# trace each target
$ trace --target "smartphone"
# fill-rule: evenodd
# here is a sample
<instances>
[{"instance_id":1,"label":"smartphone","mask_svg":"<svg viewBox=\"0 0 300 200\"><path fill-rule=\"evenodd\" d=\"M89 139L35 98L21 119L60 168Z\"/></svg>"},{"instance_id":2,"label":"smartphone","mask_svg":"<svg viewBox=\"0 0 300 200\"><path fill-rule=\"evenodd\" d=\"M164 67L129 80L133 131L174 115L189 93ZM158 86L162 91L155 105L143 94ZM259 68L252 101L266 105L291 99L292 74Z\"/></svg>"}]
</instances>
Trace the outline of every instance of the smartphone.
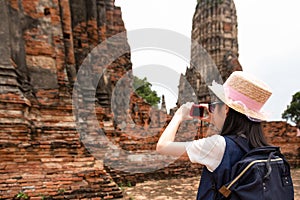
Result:
<instances>
[{"instance_id":1,"label":"smartphone","mask_svg":"<svg viewBox=\"0 0 300 200\"><path fill-rule=\"evenodd\" d=\"M194 117L198 117L202 118L204 116L204 112L205 108L204 106L197 104L193 104L195 105L192 105L190 112L190 116Z\"/></svg>"}]
</instances>

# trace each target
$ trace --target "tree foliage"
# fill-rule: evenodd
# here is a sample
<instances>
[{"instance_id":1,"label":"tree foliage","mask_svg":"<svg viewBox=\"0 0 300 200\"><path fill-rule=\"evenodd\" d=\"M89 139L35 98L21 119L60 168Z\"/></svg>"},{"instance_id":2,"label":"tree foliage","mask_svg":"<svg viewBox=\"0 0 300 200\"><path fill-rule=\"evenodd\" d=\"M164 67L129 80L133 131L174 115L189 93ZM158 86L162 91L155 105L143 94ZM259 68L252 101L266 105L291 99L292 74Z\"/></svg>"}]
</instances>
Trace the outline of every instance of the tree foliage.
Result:
<instances>
[{"instance_id":1,"label":"tree foliage","mask_svg":"<svg viewBox=\"0 0 300 200\"><path fill-rule=\"evenodd\" d=\"M283 112L282 117L283 119L290 120L295 123L296 123L299 128L300 124L300 92L298 92L293 95L291 103L287 107L287 109Z\"/></svg>"},{"instance_id":2,"label":"tree foliage","mask_svg":"<svg viewBox=\"0 0 300 200\"><path fill-rule=\"evenodd\" d=\"M160 97L157 96L157 92L152 90L151 88L152 84L148 82L146 78L141 79L135 76L134 75L133 88L134 88L136 93L148 103L152 106L157 106L160 101Z\"/></svg>"}]
</instances>

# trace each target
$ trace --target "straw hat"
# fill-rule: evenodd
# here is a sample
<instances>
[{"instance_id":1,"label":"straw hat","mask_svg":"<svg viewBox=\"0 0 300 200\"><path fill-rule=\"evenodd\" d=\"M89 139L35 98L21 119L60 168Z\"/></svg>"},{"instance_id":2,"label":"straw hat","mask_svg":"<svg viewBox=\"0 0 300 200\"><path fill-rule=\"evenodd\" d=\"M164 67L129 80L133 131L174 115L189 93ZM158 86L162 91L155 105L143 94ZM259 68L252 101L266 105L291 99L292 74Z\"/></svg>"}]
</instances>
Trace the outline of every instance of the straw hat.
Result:
<instances>
[{"instance_id":1,"label":"straw hat","mask_svg":"<svg viewBox=\"0 0 300 200\"><path fill-rule=\"evenodd\" d=\"M208 87L215 95L227 105L231 108L249 117L252 121L259 120L267 120L267 115L261 109L267 100L268 100L272 93L267 85L261 81L256 79L255 77L242 71L234 71L229 77L223 85L221 85L213 81L212 85Z\"/></svg>"}]
</instances>

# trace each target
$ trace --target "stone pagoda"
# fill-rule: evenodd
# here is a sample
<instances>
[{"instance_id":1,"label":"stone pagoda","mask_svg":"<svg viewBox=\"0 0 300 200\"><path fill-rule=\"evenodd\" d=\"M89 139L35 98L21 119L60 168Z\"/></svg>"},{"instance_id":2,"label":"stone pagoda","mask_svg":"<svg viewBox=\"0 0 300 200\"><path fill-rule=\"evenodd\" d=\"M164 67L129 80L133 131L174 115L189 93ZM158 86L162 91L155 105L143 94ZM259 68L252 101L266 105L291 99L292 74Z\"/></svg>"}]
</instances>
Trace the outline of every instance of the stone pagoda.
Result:
<instances>
[{"instance_id":1,"label":"stone pagoda","mask_svg":"<svg viewBox=\"0 0 300 200\"><path fill-rule=\"evenodd\" d=\"M242 70L242 68L238 61L237 17L235 5L233 0L198 0L198 2L193 19L192 38L191 59L190 68L187 68L185 75L181 75L179 87L179 91L178 106L188 101L207 102L209 101L209 93L207 87L214 80L220 83L223 83L233 71Z\"/></svg>"}]
</instances>

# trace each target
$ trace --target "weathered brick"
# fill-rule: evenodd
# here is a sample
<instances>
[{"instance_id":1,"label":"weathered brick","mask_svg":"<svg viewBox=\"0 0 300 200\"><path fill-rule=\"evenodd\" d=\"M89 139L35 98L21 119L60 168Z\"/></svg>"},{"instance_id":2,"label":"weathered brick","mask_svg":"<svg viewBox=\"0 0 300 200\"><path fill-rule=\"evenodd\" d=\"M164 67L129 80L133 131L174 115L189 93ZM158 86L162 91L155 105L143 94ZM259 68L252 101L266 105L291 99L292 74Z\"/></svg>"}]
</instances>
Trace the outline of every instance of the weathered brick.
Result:
<instances>
[{"instance_id":1,"label":"weathered brick","mask_svg":"<svg viewBox=\"0 0 300 200\"><path fill-rule=\"evenodd\" d=\"M167 167L153 172L132 174L124 173L127 169L126 165L121 169L114 169L109 166L105 166L104 156L108 147L107 139L119 148L125 151L134 153L151 152L155 150L157 140L171 118L162 110L153 110L150 105L131 91L125 83L120 88L120 97L116 103L121 109L124 104L123 100L130 94L130 104L128 110L118 110L112 114L111 101L111 94L118 81L131 69L130 52L122 56L107 67L103 80L99 81L99 88L95 91L94 98L85 99L86 95L92 92L90 88L84 88L83 94L77 97L73 96L73 87L79 67L93 48L112 35L126 30L121 15L121 9L115 7L113 0L88 1L93 3L87 11L85 0L72 1L64 0L59 1L29 0L18 1L10 0L5 4L1 1L0 12L3 17L0 28L3 54L0 58L0 88L0 155L1 159L0 168L0 199L11 199L23 189L33 199L41 199L41 195L50 196L56 199L113 199L122 197L122 192L116 183L132 184L150 178L157 178L169 176L191 176L200 171L202 166L189 163L186 158L179 158ZM298 151L299 138L295 137L295 129L287 124L270 122L265 124L269 141L279 146L294 159L296 164L299 160L294 153ZM151 166L155 162L142 156L133 156L131 167L138 170L142 167L138 161L144 159L144 164ZM181 126L179 132L196 132L197 123L192 123ZM82 70L86 73L99 74L103 72L103 68L99 67L95 57L92 72ZM226 21L227 25L223 23L223 32L235 31L235 20L230 23ZM112 162L117 164L129 162L126 156L119 158L111 158ZM120 50L124 48L117 43L111 43L106 49ZM89 142L91 149L96 147L96 153L91 155L83 142ZM92 113L84 101L90 100L95 106ZM236 70L239 66L237 60L232 60L228 63ZM233 51L237 52L235 41L224 40L222 44L233 42ZM203 30L193 30L194 37L203 34ZM179 140L185 140L190 136L183 134L179 134ZM211 44L205 44L212 49L216 48L217 40ZM220 57L224 56L222 52L219 56L211 55L220 63ZM77 122L74 112L82 111ZM93 121L92 115L95 110L97 121ZM77 106L72 103L75 98L79 99ZM99 129L101 127L105 138L101 137ZM100 55L101 59L106 59L105 55ZM93 137L85 140L83 136ZM83 131L86 135L82 135L78 130ZM200 137L204 133L200 133L195 137ZM222 29L213 29L209 32ZM194 16L199 17L199 13Z\"/></svg>"}]
</instances>

